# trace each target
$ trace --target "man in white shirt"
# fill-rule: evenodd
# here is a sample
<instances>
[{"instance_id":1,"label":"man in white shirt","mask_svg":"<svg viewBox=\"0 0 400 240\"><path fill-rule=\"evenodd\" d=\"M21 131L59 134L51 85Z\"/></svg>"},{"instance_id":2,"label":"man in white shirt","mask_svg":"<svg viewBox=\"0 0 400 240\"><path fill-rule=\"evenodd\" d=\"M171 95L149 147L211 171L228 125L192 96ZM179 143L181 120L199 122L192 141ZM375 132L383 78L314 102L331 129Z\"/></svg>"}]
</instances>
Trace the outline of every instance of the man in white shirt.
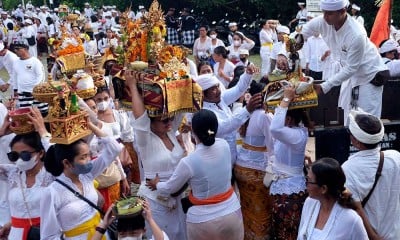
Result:
<instances>
[{"instance_id":1,"label":"man in white shirt","mask_svg":"<svg viewBox=\"0 0 400 240\"><path fill-rule=\"evenodd\" d=\"M203 88L203 108L213 111L216 115L218 119L218 127L219 125L216 137L225 139L229 144L231 152L232 166L236 161L237 154L236 137L236 133L240 126L244 124L250 116L253 111L261 105L261 96L255 97L250 100L245 107L234 112L232 112L229 106L242 96L248 88L252 79L252 75L255 71L254 65L249 65L246 70L246 73L242 74L237 85L234 87L221 92L220 85L220 81L214 76L210 74L201 75L195 80Z\"/></svg>"},{"instance_id":2,"label":"man in white shirt","mask_svg":"<svg viewBox=\"0 0 400 240\"><path fill-rule=\"evenodd\" d=\"M271 59L271 63L270 72L271 72L276 69L276 66L278 55L282 50L282 48L285 48L284 39L285 36L289 36L290 32L290 29L286 26L280 25L276 27L277 33L278 42L274 43L272 49L270 57Z\"/></svg>"},{"instance_id":3,"label":"man in white shirt","mask_svg":"<svg viewBox=\"0 0 400 240\"><path fill-rule=\"evenodd\" d=\"M8 13L5 11L1 11L1 20L3 23L4 27L7 27L8 22L9 23L13 23L13 21L12 20L8 18Z\"/></svg>"},{"instance_id":4,"label":"man in white shirt","mask_svg":"<svg viewBox=\"0 0 400 240\"><path fill-rule=\"evenodd\" d=\"M146 12L146 10L144 6L140 5L138 8L139 10L136 15L135 18L136 19L140 19Z\"/></svg>"},{"instance_id":5,"label":"man in white shirt","mask_svg":"<svg viewBox=\"0 0 400 240\"><path fill-rule=\"evenodd\" d=\"M36 25L33 25L33 21L31 19L28 19L24 20L24 27L20 30L21 34L21 36L29 47L29 52L31 56L36 57L37 57L37 39L36 41L37 32Z\"/></svg>"},{"instance_id":6,"label":"man in white shirt","mask_svg":"<svg viewBox=\"0 0 400 240\"><path fill-rule=\"evenodd\" d=\"M12 87L13 90L15 82L14 80L15 76L13 70L14 72L14 65L15 63L18 59L17 55L5 48L4 44L1 40L0 43L0 69L1 69L5 68L10 78L8 82L6 83L0 84L0 89L3 93L4 92L8 90L9 86L13 86Z\"/></svg>"},{"instance_id":7,"label":"man in white shirt","mask_svg":"<svg viewBox=\"0 0 400 240\"><path fill-rule=\"evenodd\" d=\"M388 39L383 41L380 45L379 51L384 61L384 62L388 67L390 74L391 78L396 78L400 77L400 67L399 52L398 53L399 46L398 42L392 39Z\"/></svg>"},{"instance_id":8,"label":"man in white shirt","mask_svg":"<svg viewBox=\"0 0 400 240\"><path fill-rule=\"evenodd\" d=\"M48 104L39 102L33 98L32 93L34 87L40 83L44 81L45 75L44 67L41 61L37 58L30 55L28 50L28 46L23 43L16 43L14 47L14 51L19 58L14 64L13 70L15 75L15 82L16 90L18 94L18 99L19 107L26 107L37 106L43 115L46 115L48 110Z\"/></svg>"},{"instance_id":9,"label":"man in white shirt","mask_svg":"<svg viewBox=\"0 0 400 240\"><path fill-rule=\"evenodd\" d=\"M90 18L91 16L95 14L93 9L91 8L89 3L87 1L84 5L84 15L86 18Z\"/></svg>"},{"instance_id":10,"label":"man in white shirt","mask_svg":"<svg viewBox=\"0 0 400 240\"><path fill-rule=\"evenodd\" d=\"M360 11L361 9L358 5L354 4L352 4L351 11L352 18L353 18L361 25L359 26L365 29L364 22L364 18L360 15Z\"/></svg>"},{"instance_id":11,"label":"man in white shirt","mask_svg":"<svg viewBox=\"0 0 400 240\"><path fill-rule=\"evenodd\" d=\"M357 211L363 220L364 225L367 231L369 239L375 239L396 240L400 239L400 153L395 150L389 150L383 151L383 165L380 178L376 181L375 178L381 157L380 143L385 135L383 123L376 117L370 114L363 112L352 110L349 116L349 125L351 144L361 151L352 155L342 166L344 172L346 176L346 187L352 195L358 208ZM376 184L374 190L373 187L375 180ZM371 197L367 198L368 194Z\"/></svg>"},{"instance_id":12,"label":"man in white shirt","mask_svg":"<svg viewBox=\"0 0 400 240\"><path fill-rule=\"evenodd\" d=\"M38 15L38 16L41 21L41 23L45 25L46 27L47 25L46 17L47 19L47 17L51 17L51 14L47 11L47 7L45 6L41 6L40 9L41 10L39 14Z\"/></svg>"},{"instance_id":13,"label":"man in white shirt","mask_svg":"<svg viewBox=\"0 0 400 240\"><path fill-rule=\"evenodd\" d=\"M322 80L323 71L323 67L324 61L328 55L329 48L328 47L320 34L316 33L307 40L304 46L304 51L306 62L306 74L316 80Z\"/></svg>"},{"instance_id":14,"label":"man in white shirt","mask_svg":"<svg viewBox=\"0 0 400 240\"><path fill-rule=\"evenodd\" d=\"M378 82L383 79L386 71L388 72L387 67L383 62L374 44L369 40L365 30L360 29L358 24L346 11L349 4L348 0L321 0L320 5L323 12L323 16L316 17L303 26L302 33L305 38L308 38L316 33L320 33L327 44L333 55L338 56L341 64L343 66L339 72L333 75L323 83L314 85L318 94L327 93L332 87L341 85L341 91L338 104L344 111L344 117L345 125L348 124L348 115L351 108L360 107L365 111L379 117L381 116L383 85Z\"/></svg>"},{"instance_id":15,"label":"man in white shirt","mask_svg":"<svg viewBox=\"0 0 400 240\"><path fill-rule=\"evenodd\" d=\"M307 21L307 10L304 2L298 2L297 4L300 9L297 14L295 18L289 22L288 26L291 27L292 24L296 22L298 22L298 25L296 26L301 26L305 24Z\"/></svg>"}]
</instances>

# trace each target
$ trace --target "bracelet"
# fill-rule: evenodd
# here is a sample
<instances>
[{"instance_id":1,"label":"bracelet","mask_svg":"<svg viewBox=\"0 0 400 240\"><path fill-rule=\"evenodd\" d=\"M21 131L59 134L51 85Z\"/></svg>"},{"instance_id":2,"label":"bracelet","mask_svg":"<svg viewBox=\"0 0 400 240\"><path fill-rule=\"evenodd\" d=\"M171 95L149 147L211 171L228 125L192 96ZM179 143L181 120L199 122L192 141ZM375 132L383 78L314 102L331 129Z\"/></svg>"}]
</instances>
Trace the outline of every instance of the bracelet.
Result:
<instances>
[{"instance_id":1,"label":"bracelet","mask_svg":"<svg viewBox=\"0 0 400 240\"><path fill-rule=\"evenodd\" d=\"M95 230L103 235L105 234L106 230L107 229L97 226L95 229Z\"/></svg>"}]
</instances>

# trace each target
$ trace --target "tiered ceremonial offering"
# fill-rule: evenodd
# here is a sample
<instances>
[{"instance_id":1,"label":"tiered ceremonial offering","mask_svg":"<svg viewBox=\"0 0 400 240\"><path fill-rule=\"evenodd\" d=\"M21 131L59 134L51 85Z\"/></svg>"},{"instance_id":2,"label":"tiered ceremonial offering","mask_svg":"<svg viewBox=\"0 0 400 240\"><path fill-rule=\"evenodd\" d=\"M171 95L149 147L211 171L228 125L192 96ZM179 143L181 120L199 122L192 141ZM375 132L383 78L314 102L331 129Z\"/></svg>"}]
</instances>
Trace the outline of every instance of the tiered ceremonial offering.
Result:
<instances>
[{"instance_id":1,"label":"tiered ceremonial offering","mask_svg":"<svg viewBox=\"0 0 400 240\"><path fill-rule=\"evenodd\" d=\"M114 75L118 80L114 85L116 94L121 98L123 105L131 106L131 99L124 83L123 71L133 71L134 75L138 81L138 88L142 95L146 109L151 117L161 116L163 117L172 116L180 112L194 112L201 108L201 102L202 92L200 86L193 81L189 74L189 68L186 62L186 58L187 52L180 47L167 45L163 42L166 34L166 29L163 13L157 1L153 1L148 11L141 19L133 21L127 17L126 13L121 17L121 21L123 36L123 45L116 49L118 56L117 61L121 69L123 64L124 68Z\"/></svg>"},{"instance_id":2,"label":"tiered ceremonial offering","mask_svg":"<svg viewBox=\"0 0 400 240\"><path fill-rule=\"evenodd\" d=\"M77 91L77 87L79 80L75 81L52 81L51 77L49 77L48 81L35 87L33 91L33 95L36 100L49 103L49 111L47 119L50 125L50 130L52 137L50 142L62 144L69 144L90 134L91 132L88 127L88 114L85 112L80 110L78 104ZM94 89L93 79L90 85ZM88 95L88 91L84 89L84 93ZM91 91L90 96L95 95L95 89L93 94Z\"/></svg>"},{"instance_id":3,"label":"tiered ceremonial offering","mask_svg":"<svg viewBox=\"0 0 400 240\"><path fill-rule=\"evenodd\" d=\"M313 88L313 83L314 79L308 76L304 76L301 69L298 51L303 47L304 42L300 34L294 39L285 37L286 51L289 53L288 60L289 71L275 70L267 76L270 82L264 89L265 95L264 101L267 106L269 111L273 111L280 103L283 97L284 87L290 85L295 87L297 96L290 104L289 109L303 108L314 107L318 105L318 98L317 94Z\"/></svg>"}]
</instances>

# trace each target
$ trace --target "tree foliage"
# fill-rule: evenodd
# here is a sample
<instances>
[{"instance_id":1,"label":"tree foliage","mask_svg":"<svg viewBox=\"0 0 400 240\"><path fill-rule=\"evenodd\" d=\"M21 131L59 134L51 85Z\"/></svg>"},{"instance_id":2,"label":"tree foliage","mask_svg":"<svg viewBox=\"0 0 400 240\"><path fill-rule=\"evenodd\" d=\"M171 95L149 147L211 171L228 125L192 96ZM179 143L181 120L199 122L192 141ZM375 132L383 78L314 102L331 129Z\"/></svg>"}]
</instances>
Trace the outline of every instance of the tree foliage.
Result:
<instances>
[{"instance_id":1,"label":"tree foliage","mask_svg":"<svg viewBox=\"0 0 400 240\"><path fill-rule=\"evenodd\" d=\"M298 8L295 0L173 0L158 0L165 10L171 7L175 7L178 11L185 7L193 8L196 14L203 12L209 21L218 20L224 17L227 12L230 21L236 21L241 17L251 20L257 20L254 18L265 19L278 19L283 24L287 24L290 20L294 18L298 10ZM58 7L60 3L66 4L72 8L83 9L84 2L89 2L92 6L97 7L105 5L116 5L119 10L124 10L129 7L137 11L139 5L144 5L147 9L153 0L63 0L54 0L54 7ZM368 33L372 27L378 9L375 5L375 0L349 0L361 7L361 14L364 18ZM394 0L393 6L392 17L395 25L400 25L400 0ZM13 9L22 1L8 0L2 0L4 9ZM50 0L31 0L32 4L39 6L43 5L45 1L48 5Z\"/></svg>"}]
</instances>

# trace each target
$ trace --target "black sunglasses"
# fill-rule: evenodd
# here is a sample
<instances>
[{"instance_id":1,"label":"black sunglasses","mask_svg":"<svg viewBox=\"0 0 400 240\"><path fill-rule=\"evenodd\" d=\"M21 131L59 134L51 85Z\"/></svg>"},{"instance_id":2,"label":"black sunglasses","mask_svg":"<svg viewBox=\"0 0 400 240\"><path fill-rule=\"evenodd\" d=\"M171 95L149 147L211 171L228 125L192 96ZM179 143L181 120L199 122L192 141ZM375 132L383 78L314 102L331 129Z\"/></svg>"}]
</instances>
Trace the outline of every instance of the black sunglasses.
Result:
<instances>
[{"instance_id":1,"label":"black sunglasses","mask_svg":"<svg viewBox=\"0 0 400 240\"><path fill-rule=\"evenodd\" d=\"M7 153L8 158L11 162L15 162L20 158L24 161L29 161L31 158L33 153L37 152L35 151L31 152L27 151L23 151L19 153L15 151L10 151L12 152Z\"/></svg>"}]
</instances>

